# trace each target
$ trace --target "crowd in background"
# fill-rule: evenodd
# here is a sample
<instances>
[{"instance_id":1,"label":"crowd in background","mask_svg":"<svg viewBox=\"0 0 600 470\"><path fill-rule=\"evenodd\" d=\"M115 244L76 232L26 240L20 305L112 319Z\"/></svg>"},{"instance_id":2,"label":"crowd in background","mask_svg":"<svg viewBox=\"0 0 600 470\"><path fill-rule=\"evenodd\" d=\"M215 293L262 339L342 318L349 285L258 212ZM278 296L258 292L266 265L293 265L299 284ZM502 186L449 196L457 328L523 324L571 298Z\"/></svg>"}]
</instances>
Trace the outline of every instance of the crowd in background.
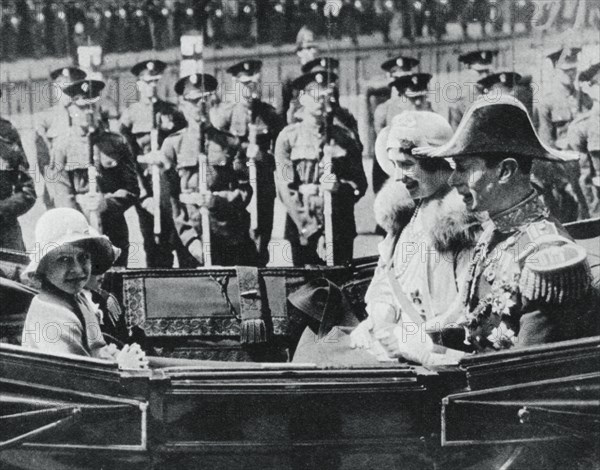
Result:
<instances>
[{"instance_id":1,"label":"crowd in background","mask_svg":"<svg viewBox=\"0 0 600 470\"><path fill-rule=\"evenodd\" d=\"M0 57L4 62L26 57L74 56L77 46L90 42L102 46L105 52L125 52L178 47L181 34L187 30L205 28L208 43L218 47L237 45L251 46L257 43L280 45L294 42L296 33L302 25L310 25L317 35L323 37L329 32L333 38L350 38L355 45L360 35L380 34L385 42L390 42L390 30L395 24L407 40L428 36L440 39L446 34L448 22L458 23L466 36L468 24L474 22L483 26L482 33L512 32L516 24L522 24L527 31L548 24L560 28L562 24L572 26L585 0L540 2L532 0L267 0L106 0L89 5L82 1L38 0L2 0L0 24ZM600 24L597 8L587 1L583 22L596 27Z\"/></svg>"}]
</instances>

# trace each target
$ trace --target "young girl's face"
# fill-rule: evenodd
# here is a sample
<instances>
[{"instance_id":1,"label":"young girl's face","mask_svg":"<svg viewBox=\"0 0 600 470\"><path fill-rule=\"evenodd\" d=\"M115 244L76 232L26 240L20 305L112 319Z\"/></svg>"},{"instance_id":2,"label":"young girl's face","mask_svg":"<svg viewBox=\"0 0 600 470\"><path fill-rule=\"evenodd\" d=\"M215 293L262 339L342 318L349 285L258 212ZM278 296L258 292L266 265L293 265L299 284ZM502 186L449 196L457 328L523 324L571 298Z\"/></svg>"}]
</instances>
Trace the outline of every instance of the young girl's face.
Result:
<instances>
[{"instance_id":1,"label":"young girl's face","mask_svg":"<svg viewBox=\"0 0 600 470\"><path fill-rule=\"evenodd\" d=\"M43 273L48 281L56 287L65 292L71 294L77 294L82 290L90 278L91 274L91 256L88 250L74 245L64 245L59 248L48 253L44 260L45 269Z\"/></svg>"}]
</instances>

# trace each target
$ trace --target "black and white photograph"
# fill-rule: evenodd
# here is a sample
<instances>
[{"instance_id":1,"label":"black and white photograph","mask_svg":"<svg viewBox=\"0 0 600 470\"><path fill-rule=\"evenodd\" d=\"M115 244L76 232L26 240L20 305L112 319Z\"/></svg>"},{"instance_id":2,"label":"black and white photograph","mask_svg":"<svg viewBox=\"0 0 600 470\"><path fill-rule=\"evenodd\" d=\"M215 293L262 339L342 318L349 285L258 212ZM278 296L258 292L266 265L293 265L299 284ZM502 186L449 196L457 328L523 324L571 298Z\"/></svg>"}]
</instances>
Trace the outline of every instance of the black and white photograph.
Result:
<instances>
[{"instance_id":1,"label":"black and white photograph","mask_svg":"<svg viewBox=\"0 0 600 470\"><path fill-rule=\"evenodd\" d=\"M0 470L164 470L600 470L600 2L585 0L0 0Z\"/></svg>"}]
</instances>

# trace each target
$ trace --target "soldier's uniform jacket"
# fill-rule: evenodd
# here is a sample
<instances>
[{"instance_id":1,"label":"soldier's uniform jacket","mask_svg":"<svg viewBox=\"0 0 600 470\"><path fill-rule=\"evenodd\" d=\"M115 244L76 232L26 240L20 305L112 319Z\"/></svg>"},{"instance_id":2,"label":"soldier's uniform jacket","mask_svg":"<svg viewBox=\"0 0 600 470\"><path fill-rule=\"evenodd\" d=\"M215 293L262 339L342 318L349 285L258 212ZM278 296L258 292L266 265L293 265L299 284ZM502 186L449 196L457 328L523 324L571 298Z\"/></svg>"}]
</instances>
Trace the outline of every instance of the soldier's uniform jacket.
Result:
<instances>
[{"instance_id":1,"label":"soldier's uniform jacket","mask_svg":"<svg viewBox=\"0 0 600 470\"><path fill-rule=\"evenodd\" d=\"M577 117L571 124L568 129L567 138L567 144L569 148L578 152L581 154L580 162L582 186L591 211L596 215L600 207L600 122L600 107L598 102L595 102L591 110Z\"/></svg>"},{"instance_id":2,"label":"soldier's uniform jacket","mask_svg":"<svg viewBox=\"0 0 600 470\"><path fill-rule=\"evenodd\" d=\"M377 134L392 121L393 118L404 111L409 110L413 108L408 98L400 96L394 96L377 106L374 113L374 129Z\"/></svg>"},{"instance_id":3,"label":"soldier's uniform jacket","mask_svg":"<svg viewBox=\"0 0 600 470\"><path fill-rule=\"evenodd\" d=\"M98 189L104 196L107 205L106 212L122 213L133 205L139 195L139 188L129 148L123 137L115 133L100 131L93 139L98 152L95 165L98 173ZM54 196L57 207L69 207L81 210L77 200L77 195L84 194L89 191L88 178L88 171L89 161L87 136L82 134L78 128L71 127L67 133L60 136L55 142L52 153L52 160L49 167L47 178ZM100 165L100 152L119 162L115 167L105 168Z\"/></svg>"},{"instance_id":4,"label":"soldier's uniform jacket","mask_svg":"<svg viewBox=\"0 0 600 470\"><path fill-rule=\"evenodd\" d=\"M19 134L9 121L0 118L0 223L2 227L0 234L0 248L6 248L24 251L25 247L22 238L18 217L24 214L32 208L36 200L34 183L28 172L29 166L21 144Z\"/></svg>"},{"instance_id":5,"label":"soldier's uniform jacket","mask_svg":"<svg viewBox=\"0 0 600 470\"><path fill-rule=\"evenodd\" d=\"M277 141L275 153L277 168L275 175L277 189L290 217L297 227L301 236L308 237L321 230L323 223L323 205L322 196L319 191L319 181L324 172L320 164L320 149L323 137L319 133L317 128L302 122L289 125L281 132ZM334 125L331 134L336 144L336 152L344 155L332 158L331 170L341 184L340 190L332 195L334 226L334 239L337 231L347 237L354 237L356 233L354 214L354 204L365 194L367 182L362 163L362 158L360 149L350 132L341 126Z\"/></svg>"},{"instance_id":6,"label":"soldier's uniform jacket","mask_svg":"<svg viewBox=\"0 0 600 470\"><path fill-rule=\"evenodd\" d=\"M538 132L541 140L547 144L559 149L566 149L567 145L567 132L569 124L583 111L590 109L592 104L590 99L585 93L578 93L575 87L571 90L560 84L553 86L551 92L545 94L539 105L538 112L539 125Z\"/></svg>"},{"instance_id":7,"label":"soldier's uniform jacket","mask_svg":"<svg viewBox=\"0 0 600 470\"><path fill-rule=\"evenodd\" d=\"M479 86L475 86L472 91L470 89L464 90L463 88L462 93L455 103L453 103L449 106L448 113L448 121L455 131L467 110L476 100L483 93Z\"/></svg>"},{"instance_id":8,"label":"soldier's uniform jacket","mask_svg":"<svg viewBox=\"0 0 600 470\"><path fill-rule=\"evenodd\" d=\"M126 108L120 119L120 132L126 139L131 149L135 162L136 170L138 174L140 189L140 198L143 199L152 195L151 171L148 165L137 162L137 157L149 153L151 148L151 141L150 134L153 128L153 118L155 118L158 129L158 142L160 147L167 136L183 128L187 124L184 117L177 109L176 105L158 98L155 104L149 101L139 101Z\"/></svg>"},{"instance_id":9,"label":"soldier's uniform jacket","mask_svg":"<svg viewBox=\"0 0 600 470\"><path fill-rule=\"evenodd\" d=\"M467 342L473 343L478 350L506 349L515 346L519 347L568 339L576 323L576 304L584 299L589 290L591 275L585 249L576 245L558 221L552 217L541 199L536 192L517 205L494 217L484 231L475 249L467 277L465 295Z\"/></svg>"},{"instance_id":10,"label":"soldier's uniform jacket","mask_svg":"<svg viewBox=\"0 0 600 470\"><path fill-rule=\"evenodd\" d=\"M40 113L37 119L36 126L36 131L39 137L46 141L42 144L36 141L38 153L38 162L44 166L43 161L47 165L50 160L50 152L53 143L59 135L66 132L70 126L70 119L68 111L66 107L59 103Z\"/></svg>"},{"instance_id":11,"label":"soldier's uniform jacket","mask_svg":"<svg viewBox=\"0 0 600 470\"><path fill-rule=\"evenodd\" d=\"M205 126L206 152L208 159L206 174L208 190L212 192L211 204L209 208L212 242L222 241L230 245L240 245L249 242L249 215L246 208L253 194L249 183L246 162L239 156L239 139L232 136L211 126ZM200 208L192 204L184 204L179 201L180 194L198 192L200 139L199 131L187 127L166 138L161 149L164 156L169 178L175 225L183 244L187 247L202 235L202 225Z\"/></svg>"}]
</instances>

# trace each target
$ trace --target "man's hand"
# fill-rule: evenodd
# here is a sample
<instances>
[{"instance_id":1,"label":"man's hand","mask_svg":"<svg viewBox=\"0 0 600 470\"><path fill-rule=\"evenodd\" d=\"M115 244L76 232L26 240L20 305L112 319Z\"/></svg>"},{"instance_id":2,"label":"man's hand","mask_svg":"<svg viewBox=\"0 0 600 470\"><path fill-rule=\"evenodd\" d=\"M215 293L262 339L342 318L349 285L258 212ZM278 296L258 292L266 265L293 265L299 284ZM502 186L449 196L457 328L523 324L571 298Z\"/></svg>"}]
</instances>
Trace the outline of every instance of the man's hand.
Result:
<instances>
[{"instance_id":1,"label":"man's hand","mask_svg":"<svg viewBox=\"0 0 600 470\"><path fill-rule=\"evenodd\" d=\"M340 188L340 184L337 178L334 174L326 174L321 177L320 182L321 187L324 191L328 191L332 193L338 192Z\"/></svg>"},{"instance_id":2,"label":"man's hand","mask_svg":"<svg viewBox=\"0 0 600 470\"><path fill-rule=\"evenodd\" d=\"M87 213L94 212L101 212L105 210L107 206L103 193L85 193L77 196L77 202L81 207L83 211Z\"/></svg>"},{"instance_id":3,"label":"man's hand","mask_svg":"<svg viewBox=\"0 0 600 470\"><path fill-rule=\"evenodd\" d=\"M116 360L120 369L143 369L148 367L148 361L139 344L135 343L131 345L126 345L116 354Z\"/></svg>"},{"instance_id":4,"label":"man's hand","mask_svg":"<svg viewBox=\"0 0 600 470\"><path fill-rule=\"evenodd\" d=\"M197 239L196 239L188 246L188 250L191 255L202 265L204 265L204 254L203 245L201 241Z\"/></svg>"},{"instance_id":5,"label":"man's hand","mask_svg":"<svg viewBox=\"0 0 600 470\"><path fill-rule=\"evenodd\" d=\"M257 157L260 150L258 145L250 143L249 143L246 150L246 154L247 158L252 159L256 158Z\"/></svg>"},{"instance_id":6,"label":"man's hand","mask_svg":"<svg viewBox=\"0 0 600 470\"><path fill-rule=\"evenodd\" d=\"M152 197L147 197L141 201L141 205L144 210L149 213L153 215L154 215L154 198Z\"/></svg>"},{"instance_id":7,"label":"man's hand","mask_svg":"<svg viewBox=\"0 0 600 470\"><path fill-rule=\"evenodd\" d=\"M204 192L198 192L182 193L180 196L180 201L185 204L189 204L194 205L201 207L210 207L212 202L213 194L209 191Z\"/></svg>"},{"instance_id":8,"label":"man's hand","mask_svg":"<svg viewBox=\"0 0 600 470\"><path fill-rule=\"evenodd\" d=\"M150 152L144 155L137 156L138 163L149 165L156 165L160 167L164 166L165 161L160 151L156 151L154 152Z\"/></svg>"}]
</instances>

